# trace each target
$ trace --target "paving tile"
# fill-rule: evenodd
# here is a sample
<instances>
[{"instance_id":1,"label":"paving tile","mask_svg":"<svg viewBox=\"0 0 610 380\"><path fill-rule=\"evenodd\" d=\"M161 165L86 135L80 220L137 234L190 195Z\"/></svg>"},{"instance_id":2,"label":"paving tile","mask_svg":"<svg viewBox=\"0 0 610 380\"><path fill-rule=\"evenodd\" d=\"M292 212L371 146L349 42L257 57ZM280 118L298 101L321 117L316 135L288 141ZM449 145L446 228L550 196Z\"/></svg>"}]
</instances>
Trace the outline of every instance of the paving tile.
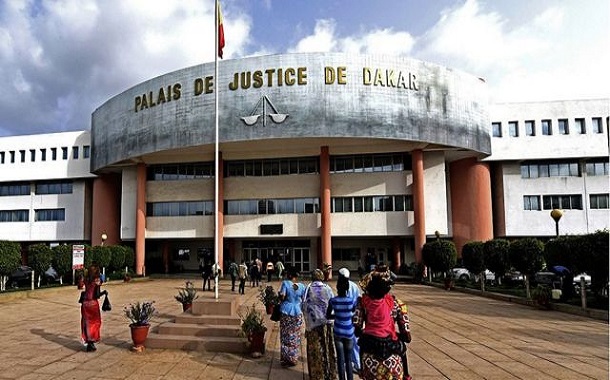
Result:
<instances>
[{"instance_id":1,"label":"paving tile","mask_svg":"<svg viewBox=\"0 0 610 380\"><path fill-rule=\"evenodd\" d=\"M305 346L302 340L300 363L291 369L279 366L279 324L268 321L267 351L260 359L231 354L148 349L140 353L131 351L131 340L127 321L122 312L123 307L137 300L154 300L159 313L153 321L153 326L170 319L180 311L173 297L184 283L184 277L133 281L127 284L117 281L106 285L113 303L113 312L103 313L102 338L95 353L86 353L80 341L80 310L76 300L79 292L73 287L56 288L49 291L37 290L26 297L0 295L0 379L117 379L163 379L303 380L308 379ZM393 292L409 304L413 341L409 346L409 370L416 380L459 379L546 379L608 379L608 323L553 311L546 311L454 291L448 292L437 288L419 285L397 284ZM246 288L246 296L239 296L242 305L258 304L256 288ZM221 281L220 295L227 294L229 283ZM213 297L213 293L206 293L202 296Z\"/></svg>"}]
</instances>

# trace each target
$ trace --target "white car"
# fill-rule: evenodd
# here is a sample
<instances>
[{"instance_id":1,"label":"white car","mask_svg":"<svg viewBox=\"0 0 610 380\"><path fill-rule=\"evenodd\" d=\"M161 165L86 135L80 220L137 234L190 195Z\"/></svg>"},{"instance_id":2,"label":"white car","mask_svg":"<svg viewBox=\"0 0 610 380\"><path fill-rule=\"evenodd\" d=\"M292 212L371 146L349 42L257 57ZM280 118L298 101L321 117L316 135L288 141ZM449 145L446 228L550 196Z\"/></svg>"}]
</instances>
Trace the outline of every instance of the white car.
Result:
<instances>
[{"instance_id":1,"label":"white car","mask_svg":"<svg viewBox=\"0 0 610 380\"><path fill-rule=\"evenodd\" d=\"M591 276L585 273L581 273L573 277L573 283L577 285L581 285L580 284L581 277L584 277L585 282L585 286L590 286L591 284Z\"/></svg>"},{"instance_id":2,"label":"white car","mask_svg":"<svg viewBox=\"0 0 610 380\"><path fill-rule=\"evenodd\" d=\"M471 273L465 268L460 267L456 267L451 270L453 279L458 280L464 281L469 280L475 280L477 283L479 280L479 275L477 274L475 275ZM495 274L492 272L486 269L485 272L486 281L492 282L495 281Z\"/></svg>"}]
</instances>

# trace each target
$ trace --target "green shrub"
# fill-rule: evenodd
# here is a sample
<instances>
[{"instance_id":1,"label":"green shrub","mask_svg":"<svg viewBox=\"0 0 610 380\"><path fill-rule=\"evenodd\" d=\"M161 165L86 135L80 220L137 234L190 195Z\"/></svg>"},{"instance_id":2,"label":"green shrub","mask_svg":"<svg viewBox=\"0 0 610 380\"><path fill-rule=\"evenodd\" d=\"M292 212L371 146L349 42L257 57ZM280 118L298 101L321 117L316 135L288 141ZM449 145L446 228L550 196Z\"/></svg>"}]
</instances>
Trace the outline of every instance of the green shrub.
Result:
<instances>
[{"instance_id":1,"label":"green shrub","mask_svg":"<svg viewBox=\"0 0 610 380\"><path fill-rule=\"evenodd\" d=\"M47 245L42 243L30 245L29 249L28 262L37 275L39 279L49 268L52 265L54 256L52 249Z\"/></svg>"},{"instance_id":2,"label":"green shrub","mask_svg":"<svg viewBox=\"0 0 610 380\"><path fill-rule=\"evenodd\" d=\"M422 251L422 258L425 264L434 272L443 272L445 275L450 269L454 267L457 261L457 252L454 242L438 239L435 241L424 244Z\"/></svg>"},{"instance_id":3,"label":"green shrub","mask_svg":"<svg viewBox=\"0 0 610 380\"><path fill-rule=\"evenodd\" d=\"M505 239L493 239L485 242L483 248L485 259L485 264L488 269L495 274L497 280L501 284L501 279L511 268L509 253L510 242Z\"/></svg>"},{"instance_id":4,"label":"green shrub","mask_svg":"<svg viewBox=\"0 0 610 380\"><path fill-rule=\"evenodd\" d=\"M62 278L63 283L63 277L71 273L72 267L72 245L63 244L53 247L54 259L53 266L57 272Z\"/></svg>"},{"instance_id":5,"label":"green shrub","mask_svg":"<svg viewBox=\"0 0 610 380\"><path fill-rule=\"evenodd\" d=\"M8 241L0 241L0 276L7 276L17 269L21 263L21 248L19 243Z\"/></svg>"}]
</instances>

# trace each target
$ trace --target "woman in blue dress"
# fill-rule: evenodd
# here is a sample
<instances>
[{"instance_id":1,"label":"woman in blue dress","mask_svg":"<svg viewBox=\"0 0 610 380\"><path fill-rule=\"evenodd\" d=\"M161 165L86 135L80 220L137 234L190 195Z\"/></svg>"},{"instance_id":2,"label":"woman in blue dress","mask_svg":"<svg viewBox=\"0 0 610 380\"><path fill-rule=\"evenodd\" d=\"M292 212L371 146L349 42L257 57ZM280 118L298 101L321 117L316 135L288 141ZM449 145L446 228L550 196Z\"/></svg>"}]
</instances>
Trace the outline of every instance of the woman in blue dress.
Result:
<instances>
[{"instance_id":1,"label":"woman in blue dress","mask_svg":"<svg viewBox=\"0 0 610 380\"><path fill-rule=\"evenodd\" d=\"M303 323L301 307L301 301L306 287L298 281L298 273L295 268L291 268L288 273L288 279L284 280L280 286L279 295L281 300L280 309L281 313L280 324L280 340L281 346L280 361L282 366L295 366L298 360L300 351L301 331Z\"/></svg>"}]
</instances>

